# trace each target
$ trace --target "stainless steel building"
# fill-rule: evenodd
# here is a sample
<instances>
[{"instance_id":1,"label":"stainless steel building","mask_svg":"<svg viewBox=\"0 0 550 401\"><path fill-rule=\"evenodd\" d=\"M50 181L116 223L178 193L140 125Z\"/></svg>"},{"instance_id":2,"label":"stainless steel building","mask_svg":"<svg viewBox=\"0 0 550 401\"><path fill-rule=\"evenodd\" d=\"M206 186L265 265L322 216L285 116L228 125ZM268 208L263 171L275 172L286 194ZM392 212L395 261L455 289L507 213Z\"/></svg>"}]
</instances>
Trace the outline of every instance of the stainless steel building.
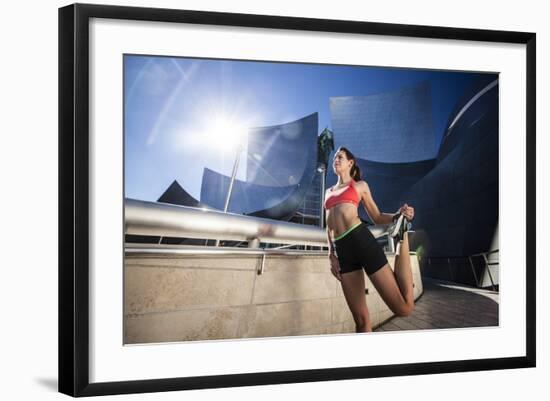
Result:
<instances>
[{"instance_id":1,"label":"stainless steel building","mask_svg":"<svg viewBox=\"0 0 550 401\"><path fill-rule=\"evenodd\" d=\"M399 90L366 96L332 97L329 100L332 128L334 133L335 147L346 146L358 157L367 160L388 163L403 163L434 158L436 153L436 145L432 117L431 85L427 82L423 82L417 85Z\"/></svg>"}]
</instances>

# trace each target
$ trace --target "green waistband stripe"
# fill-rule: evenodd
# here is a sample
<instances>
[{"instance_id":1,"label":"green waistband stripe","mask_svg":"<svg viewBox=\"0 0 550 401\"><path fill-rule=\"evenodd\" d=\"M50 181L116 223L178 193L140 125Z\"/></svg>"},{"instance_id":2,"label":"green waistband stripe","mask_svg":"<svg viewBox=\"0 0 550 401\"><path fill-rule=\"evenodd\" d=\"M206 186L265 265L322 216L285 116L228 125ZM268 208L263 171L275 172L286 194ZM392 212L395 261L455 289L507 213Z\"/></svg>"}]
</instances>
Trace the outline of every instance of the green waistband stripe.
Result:
<instances>
[{"instance_id":1,"label":"green waistband stripe","mask_svg":"<svg viewBox=\"0 0 550 401\"><path fill-rule=\"evenodd\" d=\"M360 222L358 223L347 230L343 233L337 237L336 236L335 241L340 239L344 237L361 224L363 222Z\"/></svg>"}]
</instances>

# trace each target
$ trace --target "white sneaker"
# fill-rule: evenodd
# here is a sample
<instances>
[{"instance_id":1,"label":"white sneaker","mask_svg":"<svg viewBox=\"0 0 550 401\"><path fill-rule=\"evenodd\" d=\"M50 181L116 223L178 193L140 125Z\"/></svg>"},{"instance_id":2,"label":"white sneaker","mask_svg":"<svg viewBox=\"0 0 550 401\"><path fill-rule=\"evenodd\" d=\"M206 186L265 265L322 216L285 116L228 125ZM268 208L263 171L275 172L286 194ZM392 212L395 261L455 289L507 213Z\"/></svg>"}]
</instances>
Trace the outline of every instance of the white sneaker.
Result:
<instances>
[{"instance_id":1,"label":"white sneaker","mask_svg":"<svg viewBox=\"0 0 550 401\"><path fill-rule=\"evenodd\" d=\"M397 236L398 235L403 224L404 216L403 214L400 214L396 221L391 224L388 230L389 236L393 238Z\"/></svg>"},{"instance_id":2,"label":"white sneaker","mask_svg":"<svg viewBox=\"0 0 550 401\"><path fill-rule=\"evenodd\" d=\"M394 238L399 241L402 241L404 237L405 232L409 231L410 227L410 223L406 217L402 214L400 214L398 218L394 224L389 228L389 233L390 237Z\"/></svg>"}]
</instances>

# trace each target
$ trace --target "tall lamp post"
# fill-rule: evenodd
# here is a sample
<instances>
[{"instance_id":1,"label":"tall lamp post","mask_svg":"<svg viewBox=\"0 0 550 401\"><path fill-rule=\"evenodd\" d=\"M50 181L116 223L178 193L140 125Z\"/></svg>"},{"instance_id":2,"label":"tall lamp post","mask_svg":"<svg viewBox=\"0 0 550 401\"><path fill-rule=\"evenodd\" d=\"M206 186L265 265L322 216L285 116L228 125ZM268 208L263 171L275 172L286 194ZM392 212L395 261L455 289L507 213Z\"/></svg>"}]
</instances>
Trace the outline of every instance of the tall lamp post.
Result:
<instances>
[{"instance_id":1,"label":"tall lamp post","mask_svg":"<svg viewBox=\"0 0 550 401\"><path fill-rule=\"evenodd\" d=\"M324 227L324 217L323 210L325 190L326 173L330 154L334 149L333 132L326 127L321 133L318 138L318 143L317 141L318 149L318 171L321 175L321 190L320 199L321 199L319 223L320 227Z\"/></svg>"},{"instance_id":2,"label":"tall lamp post","mask_svg":"<svg viewBox=\"0 0 550 401\"><path fill-rule=\"evenodd\" d=\"M320 202L320 212L319 225L322 229L324 226L324 215L323 211L324 205L325 183L326 177L326 165L322 164L319 164L317 170L320 175L321 175L320 182L321 180Z\"/></svg>"},{"instance_id":3,"label":"tall lamp post","mask_svg":"<svg viewBox=\"0 0 550 401\"><path fill-rule=\"evenodd\" d=\"M240 154L244 147L243 146L242 142L239 142L236 152L235 160L234 162L232 174L228 190L226 197L224 208L224 213L226 213L228 209L229 204L236 175L238 169L240 158Z\"/></svg>"},{"instance_id":4,"label":"tall lamp post","mask_svg":"<svg viewBox=\"0 0 550 401\"><path fill-rule=\"evenodd\" d=\"M227 213L231 197L235 179L239 164L241 152L244 148L243 142L240 139L237 147L234 164L229 186L224 206L224 213ZM215 245L217 248L221 240L217 239Z\"/></svg>"}]
</instances>

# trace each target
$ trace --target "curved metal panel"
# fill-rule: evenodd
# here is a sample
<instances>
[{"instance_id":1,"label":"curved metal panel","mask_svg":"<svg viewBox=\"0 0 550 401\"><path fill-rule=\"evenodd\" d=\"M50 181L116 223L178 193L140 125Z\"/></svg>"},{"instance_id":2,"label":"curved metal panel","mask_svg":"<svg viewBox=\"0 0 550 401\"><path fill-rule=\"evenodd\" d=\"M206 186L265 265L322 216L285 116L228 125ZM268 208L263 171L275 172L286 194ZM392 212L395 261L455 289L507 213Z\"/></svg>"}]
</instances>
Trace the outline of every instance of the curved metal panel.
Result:
<instances>
[{"instance_id":1,"label":"curved metal panel","mask_svg":"<svg viewBox=\"0 0 550 401\"><path fill-rule=\"evenodd\" d=\"M239 180L235 180L228 209L232 213L247 214L273 207L285 201L297 189L297 185L284 187L274 187L249 183ZM203 177L201 191L201 198L202 202L216 209L223 210L225 198L227 194L231 177L220 174L206 167L203 172Z\"/></svg>"},{"instance_id":2,"label":"curved metal panel","mask_svg":"<svg viewBox=\"0 0 550 401\"><path fill-rule=\"evenodd\" d=\"M315 168L317 156L318 112L294 121L274 126L250 128L248 134L248 149L246 181L250 183L275 187L284 187L296 185L308 171Z\"/></svg>"},{"instance_id":3,"label":"curved metal panel","mask_svg":"<svg viewBox=\"0 0 550 401\"><path fill-rule=\"evenodd\" d=\"M498 95L499 89L498 80L492 75L479 80L477 84L468 89L465 96L458 102L454 112L451 115L443 137L437 158L439 162L445 158L456 146L463 146L472 147L477 146L477 142L481 141L483 136L493 134L495 130L498 130ZM475 132L475 138L468 134Z\"/></svg>"},{"instance_id":4,"label":"curved metal panel","mask_svg":"<svg viewBox=\"0 0 550 401\"><path fill-rule=\"evenodd\" d=\"M367 160L390 163L410 162L434 158L436 154L436 147L433 124L432 111L431 88L427 81L414 86L395 91L365 96L331 97L329 101L332 126L334 133L335 148L342 146L348 147L355 156Z\"/></svg>"},{"instance_id":5,"label":"curved metal panel","mask_svg":"<svg viewBox=\"0 0 550 401\"><path fill-rule=\"evenodd\" d=\"M257 159L253 165L254 174L248 174L252 181L235 180L228 209L232 213L244 214L281 220L288 220L303 201L316 173L318 115L315 113L296 121L278 126L253 129L248 137L255 137L254 143L249 142L248 159ZM209 169L204 169L201 190L201 202L222 211L230 183L230 177L220 174ZM277 185L264 185L271 182ZM290 183L294 185L281 185Z\"/></svg>"},{"instance_id":6,"label":"curved metal panel","mask_svg":"<svg viewBox=\"0 0 550 401\"><path fill-rule=\"evenodd\" d=\"M417 183L404 195L417 211L415 229L424 231L426 250L429 256L465 256L490 250L494 238L498 233L499 207L499 127L498 86L491 87L465 109L464 106L481 90L488 86L484 83L474 91L469 91L471 97L463 99L458 105L456 114L449 122L455 121L450 133L443 143L436 165L433 170Z\"/></svg>"}]
</instances>

